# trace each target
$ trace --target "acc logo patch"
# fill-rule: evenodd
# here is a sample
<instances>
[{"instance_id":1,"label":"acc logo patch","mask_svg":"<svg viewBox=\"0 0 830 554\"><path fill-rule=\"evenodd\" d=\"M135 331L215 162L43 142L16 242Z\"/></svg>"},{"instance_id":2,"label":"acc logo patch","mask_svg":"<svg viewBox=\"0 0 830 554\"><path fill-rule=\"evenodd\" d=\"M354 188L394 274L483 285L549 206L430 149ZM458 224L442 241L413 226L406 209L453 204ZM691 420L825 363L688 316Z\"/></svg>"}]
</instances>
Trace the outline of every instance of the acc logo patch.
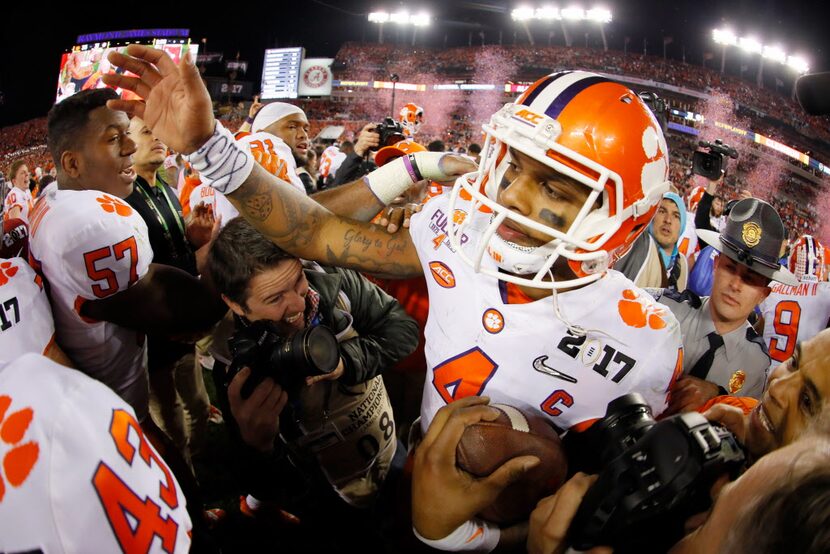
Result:
<instances>
[{"instance_id":1,"label":"acc logo patch","mask_svg":"<svg viewBox=\"0 0 830 554\"><path fill-rule=\"evenodd\" d=\"M742 239L745 244L751 248L759 244L763 230L755 222L746 222L742 228Z\"/></svg>"},{"instance_id":2,"label":"acc logo patch","mask_svg":"<svg viewBox=\"0 0 830 554\"><path fill-rule=\"evenodd\" d=\"M492 334L499 333L504 327L504 317L499 311L493 308L489 308L483 313L482 320L482 324L486 331Z\"/></svg>"},{"instance_id":3,"label":"acc logo patch","mask_svg":"<svg viewBox=\"0 0 830 554\"><path fill-rule=\"evenodd\" d=\"M516 112L513 117L515 117L528 122L535 125L539 123L539 121L545 116L529 111L531 110L523 109Z\"/></svg>"},{"instance_id":4,"label":"acc logo patch","mask_svg":"<svg viewBox=\"0 0 830 554\"><path fill-rule=\"evenodd\" d=\"M730 378L728 385L730 395L733 394L741 390L745 382L746 376L745 371L739 370L734 372Z\"/></svg>"},{"instance_id":5,"label":"acc logo patch","mask_svg":"<svg viewBox=\"0 0 830 554\"><path fill-rule=\"evenodd\" d=\"M448 289L450 288L454 288L456 284L455 278L452 270L443 263L439 261L433 261L428 264L434 280L442 287Z\"/></svg>"}]
</instances>

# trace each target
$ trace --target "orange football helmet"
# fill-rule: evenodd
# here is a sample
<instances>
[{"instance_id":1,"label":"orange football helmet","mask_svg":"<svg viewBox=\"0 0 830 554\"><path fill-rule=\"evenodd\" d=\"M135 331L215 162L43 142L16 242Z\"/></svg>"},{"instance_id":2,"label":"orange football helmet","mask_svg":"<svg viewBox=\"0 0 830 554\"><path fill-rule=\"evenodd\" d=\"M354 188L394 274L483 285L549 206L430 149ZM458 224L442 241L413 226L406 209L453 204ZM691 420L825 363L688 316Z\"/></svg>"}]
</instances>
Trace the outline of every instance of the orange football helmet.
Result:
<instances>
[{"instance_id":1,"label":"orange football helmet","mask_svg":"<svg viewBox=\"0 0 830 554\"><path fill-rule=\"evenodd\" d=\"M399 121L408 132L408 136L413 136L418 132L423 121L424 113L423 108L413 103L408 103L402 107L399 116Z\"/></svg>"},{"instance_id":2,"label":"orange football helmet","mask_svg":"<svg viewBox=\"0 0 830 554\"><path fill-rule=\"evenodd\" d=\"M457 181L452 193L450 209L454 213L460 196L474 199L474 209L491 210L494 214L472 259L460 246L459 238L472 217L451 223L449 235L454 249L478 271L518 284L538 288L557 289L585 284L597 280L613 262L624 254L650 221L664 192L669 190L667 145L659 124L642 100L625 86L595 74L579 71L567 71L546 76L532 85L515 102L500 109L483 128L486 136L479 171L474 180L462 178ZM558 229L531 219L499 204L497 200L499 186L511 160L510 147L585 185L591 191L573 223L566 229ZM551 240L544 245L531 248L515 244L500 237L495 231L506 219L549 236ZM576 277L565 281L544 280L558 257L566 258ZM485 250L504 273L480 265Z\"/></svg>"},{"instance_id":3,"label":"orange football helmet","mask_svg":"<svg viewBox=\"0 0 830 554\"><path fill-rule=\"evenodd\" d=\"M795 275L799 281L812 282L819 282L825 280L825 249L818 240L809 235L802 235L793 246L788 263L788 267Z\"/></svg>"}]
</instances>

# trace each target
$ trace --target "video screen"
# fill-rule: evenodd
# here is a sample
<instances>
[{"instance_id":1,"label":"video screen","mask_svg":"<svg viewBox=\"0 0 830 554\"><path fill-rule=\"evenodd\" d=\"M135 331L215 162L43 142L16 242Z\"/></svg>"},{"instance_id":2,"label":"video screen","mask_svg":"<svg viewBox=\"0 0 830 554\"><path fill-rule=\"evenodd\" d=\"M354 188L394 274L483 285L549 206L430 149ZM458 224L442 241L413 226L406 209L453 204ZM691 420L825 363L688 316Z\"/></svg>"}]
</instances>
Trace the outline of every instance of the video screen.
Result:
<instances>
[{"instance_id":1,"label":"video screen","mask_svg":"<svg viewBox=\"0 0 830 554\"><path fill-rule=\"evenodd\" d=\"M113 50L121 52L125 50L129 43L118 44L107 42L76 45L71 51L63 54L61 59L56 98L57 103L80 91L96 88L102 88L106 86L101 79L102 75L112 71L107 55ZM198 44L183 40L156 39L135 43L146 44L164 50L178 64L184 54L189 51L194 58L198 55ZM116 89L126 99L135 99L136 95L130 92Z\"/></svg>"}]
</instances>

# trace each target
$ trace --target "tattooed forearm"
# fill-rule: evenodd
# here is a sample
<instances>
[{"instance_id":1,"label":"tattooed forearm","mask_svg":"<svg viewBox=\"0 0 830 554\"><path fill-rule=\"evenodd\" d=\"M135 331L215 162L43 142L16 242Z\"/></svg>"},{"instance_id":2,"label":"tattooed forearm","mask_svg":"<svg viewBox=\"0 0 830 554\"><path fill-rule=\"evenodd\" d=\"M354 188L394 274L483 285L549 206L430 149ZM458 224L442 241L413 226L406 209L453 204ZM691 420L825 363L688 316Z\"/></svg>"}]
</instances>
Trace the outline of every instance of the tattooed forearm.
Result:
<instances>
[{"instance_id":1,"label":"tattooed forearm","mask_svg":"<svg viewBox=\"0 0 830 554\"><path fill-rule=\"evenodd\" d=\"M330 246L327 246L325 263L332 266L349 268L373 274L379 277L397 279L411 278L422 274L422 269L420 265L411 263L400 263L391 258L385 261L380 261L370 252L366 254L343 251L338 254L333 251ZM387 246L395 251L396 247Z\"/></svg>"},{"instance_id":2,"label":"tattooed forearm","mask_svg":"<svg viewBox=\"0 0 830 554\"><path fill-rule=\"evenodd\" d=\"M403 278L421 274L422 270L410 234L405 232L390 236L380 227L334 215L324 207L294 189L290 184L280 181L259 167L255 167L247 182L228 196L243 217L252 223L260 233L289 253L299 257L368 272Z\"/></svg>"}]
</instances>

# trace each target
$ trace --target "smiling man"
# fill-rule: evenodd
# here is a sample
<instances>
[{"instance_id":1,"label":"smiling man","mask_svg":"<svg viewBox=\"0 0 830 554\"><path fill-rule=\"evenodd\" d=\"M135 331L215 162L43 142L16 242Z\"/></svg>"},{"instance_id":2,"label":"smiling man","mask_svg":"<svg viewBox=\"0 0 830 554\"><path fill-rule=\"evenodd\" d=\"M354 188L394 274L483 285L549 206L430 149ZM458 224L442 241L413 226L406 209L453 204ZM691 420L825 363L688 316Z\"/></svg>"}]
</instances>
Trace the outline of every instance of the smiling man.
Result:
<instances>
[{"instance_id":1,"label":"smiling man","mask_svg":"<svg viewBox=\"0 0 830 554\"><path fill-rule=\"evenodd\" d=\"M657 414L663 411L682 355L677 319L621 274L607 268L645 228L668 186L668 150L658 123L639 97L624 86L594 74L571 70L543 77L512 103L499 110L483 128L487 136L479 172L470 162L449 154L417 152L390 162L354 184L350 194L376 213L422 178L443 182L457 179L451 193L432 198L412 220L408 234L387 235L382 228L337 216L270 176L213 121L209 98L191 62L176 65L163 53L131 44L126 55L113 53L112 62L142 77L106 76L108 84L141 91L147 102L114 101L109 105L143 116L155 134L179 151L192 153L190 161L264 235L295 256L399 278L425 274L429 289L430 311L426 334L427 379L421 409L421 427L425 430L440 407L464 397L483 395L539 414L561 429L582 430L604 414L608 401L630 392L642 393ZM453 514L437 513L417 531L434 546L454 550L465 547L491 551L502 539L498 526L468 521L477 511ZM511 530L505 544L517 538Z\"/></svg>"},{"instance_id":2,"label":"smiling man","mask_svg":"<svg viewBox=\"0 0 830 554\"><path fill-rule=\"evenodd\" d=\"M652 291L656 298L671 309L680 322L685 350L684 374L672 391L671 412L695 410L717 395L737 395L759 398L764 389L770 359L764 343L747 321L754 308L770 294L769 283L773 280L795 286L799 283L793 274L779 263L786 234L782 221L772 206L754 197L739 201L732 209L721 232L697 230L699 237L720 252L715 262L711 296L701 298L690 291L679 295L670 291Z\"/></svg>"},{"instance_id":3,"label":"smiling man","mask_svg":"<svg viewBox=\"0 0 830 554\"><path fill-rule=\"evenodd\" d=\"M153 256L146 225L139 214L122 199L132 193L135 174L132 155L136 152L136 144L128 135L129 121L125 114L106 108L106 101L118 98L114 90L96 89L79 93L54 106L48 115L48 146L58 171L58 188L47 192L38 202L31 215L30 255L48 283L58 343L82 371L108 385L134 408L139 421L149 425L145 332L185 333L207 328L223 313L221 300L207 291L200 281L180 269L151 263Z\"/></svg>"}]
</instances>

